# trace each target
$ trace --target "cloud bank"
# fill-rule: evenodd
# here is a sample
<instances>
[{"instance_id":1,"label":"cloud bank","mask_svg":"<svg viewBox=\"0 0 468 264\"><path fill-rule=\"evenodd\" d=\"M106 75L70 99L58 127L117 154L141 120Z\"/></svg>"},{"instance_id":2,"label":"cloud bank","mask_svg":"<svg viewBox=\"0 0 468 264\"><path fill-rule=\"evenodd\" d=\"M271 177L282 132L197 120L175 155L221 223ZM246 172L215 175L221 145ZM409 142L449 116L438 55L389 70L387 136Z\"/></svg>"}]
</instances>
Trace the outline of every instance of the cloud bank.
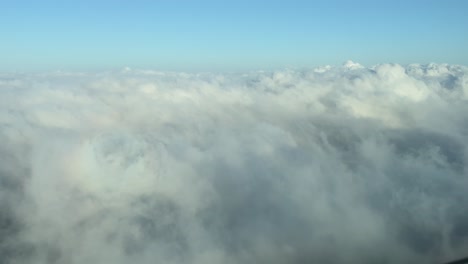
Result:
<instances>
[{"instance_id":1,"label":"cloud bank","mask_svg":"<svg viewBox=\"0 0 468 264\"><path fill-rule=\"evenodd\" d=\"M350 61L340 67L322 67L311 70L290 70L233 74L159 72L127 69L120 71L97 73L0 74L0 257L4 263L284 263L408 263L445 261L468 253L468 67L440 64L399 66L391 63L367 68Z\"/></svg>"}]
</instances>

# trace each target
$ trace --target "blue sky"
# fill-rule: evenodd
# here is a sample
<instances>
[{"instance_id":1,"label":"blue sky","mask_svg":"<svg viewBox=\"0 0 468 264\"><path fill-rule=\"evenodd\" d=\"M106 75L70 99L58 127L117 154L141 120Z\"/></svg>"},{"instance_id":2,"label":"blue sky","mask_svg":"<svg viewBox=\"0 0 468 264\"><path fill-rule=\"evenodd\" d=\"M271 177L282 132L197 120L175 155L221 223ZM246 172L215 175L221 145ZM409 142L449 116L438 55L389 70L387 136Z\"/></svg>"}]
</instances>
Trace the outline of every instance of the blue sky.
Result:
<instances>
[{"instance_id":1,"label":"blue sky","mask_svg":"<svg viewBox=\"0 0 468 264\"><path fill-rule=\"evenodd\" d=\"M167 1L120 0L42 1L2 0L0 4L0 30L2 37L0 44L0 71L18 71L66 69L92 70L125 67L149 68L167 70L227 70L264 69L288 67L311 67L327 64L339 64L349 59L368 65L386 62L392 62L404 64L416 62L421 63L436 62L468 65L468 1L461 0L413 1L254 1L183 1L179 0Z\"/></svg>"}]
</instances>

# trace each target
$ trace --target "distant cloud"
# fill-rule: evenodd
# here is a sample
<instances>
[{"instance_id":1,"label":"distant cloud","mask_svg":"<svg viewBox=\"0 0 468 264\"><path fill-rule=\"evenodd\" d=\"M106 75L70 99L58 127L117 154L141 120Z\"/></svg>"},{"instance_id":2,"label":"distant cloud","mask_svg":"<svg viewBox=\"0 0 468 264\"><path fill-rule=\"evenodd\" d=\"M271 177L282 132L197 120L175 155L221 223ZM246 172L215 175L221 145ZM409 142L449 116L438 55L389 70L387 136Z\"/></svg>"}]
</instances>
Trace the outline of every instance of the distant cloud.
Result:
<instances>
[{"instance_id":1,"label":"distant cloud","mask_svg":"<svg viewBox=\"0 0 468 264\"><path fill-rule=\"evenodd\" d=\"M9 263L353 263L416 263L447 260L468 253L468 67L439 64L401 66L396 64L383 64L368 68L348 60L341 68L328 66L302 71L291 70L234 74L160 72L125 68L119 71L99 73L0 74L0 230L0 258Z\"/></svg>"}]
</instances>

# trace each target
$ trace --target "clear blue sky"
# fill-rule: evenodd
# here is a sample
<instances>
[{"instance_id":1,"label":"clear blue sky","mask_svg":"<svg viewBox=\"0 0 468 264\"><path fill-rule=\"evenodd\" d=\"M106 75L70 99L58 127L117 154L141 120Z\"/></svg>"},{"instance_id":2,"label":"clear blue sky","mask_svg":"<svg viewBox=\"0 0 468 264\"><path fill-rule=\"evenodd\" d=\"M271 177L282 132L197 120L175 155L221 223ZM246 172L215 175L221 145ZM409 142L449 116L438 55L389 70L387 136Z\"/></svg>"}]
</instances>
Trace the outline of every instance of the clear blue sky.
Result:
<instances>
[{"instance_id":1,"label":"clear blue sky","mask_svg":"<svg viewBox=\"0 0 468 264\"><path fill-rule=\"evenodd\" d=\"M349 0L337 1L300 1L288 0L253 1L163 0L159 1L127 0L78 0L74 1L30 0L0 0L0 71L16 71L66 69L98 69L117 68L125 66L169 70L186 70L249 69L295 67L310 67L327 64L339 64L349 59L368 65L384 62L409 63L443 62L468 65L468 0L459 0L353 1Z\"/></svg>"}]
</instances>

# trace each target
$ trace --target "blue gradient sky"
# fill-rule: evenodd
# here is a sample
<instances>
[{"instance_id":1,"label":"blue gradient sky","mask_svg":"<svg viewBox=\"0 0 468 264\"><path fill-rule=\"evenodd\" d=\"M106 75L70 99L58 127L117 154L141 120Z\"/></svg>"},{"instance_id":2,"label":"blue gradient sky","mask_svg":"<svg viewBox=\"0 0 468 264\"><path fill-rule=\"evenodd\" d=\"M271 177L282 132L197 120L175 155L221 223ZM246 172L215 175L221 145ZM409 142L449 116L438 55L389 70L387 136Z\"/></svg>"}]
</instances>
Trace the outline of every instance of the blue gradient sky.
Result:
<instances>
[{"instance_id":1,"label":"blue gradient sky","mask_svg":"<svg viewBox=\"0 0 468 264\"><path fill-rule=\"evenodd\" d=\"M468 65L468 1L463 0L362 1L251 1L240 0L227 2L223 1L144 1L140 0L114 1L106 0L56 1L47 0L41 1L2 0L0 4L0 30L2 37L0 44L0 71L52 70L56 69L85 70L116 68L125 66L169 70L232 70L291 67L310 67L327 64L339 64L349 59L368 65L385 62L408 63L443 62Z\"/></svg>"}]
</instances>

